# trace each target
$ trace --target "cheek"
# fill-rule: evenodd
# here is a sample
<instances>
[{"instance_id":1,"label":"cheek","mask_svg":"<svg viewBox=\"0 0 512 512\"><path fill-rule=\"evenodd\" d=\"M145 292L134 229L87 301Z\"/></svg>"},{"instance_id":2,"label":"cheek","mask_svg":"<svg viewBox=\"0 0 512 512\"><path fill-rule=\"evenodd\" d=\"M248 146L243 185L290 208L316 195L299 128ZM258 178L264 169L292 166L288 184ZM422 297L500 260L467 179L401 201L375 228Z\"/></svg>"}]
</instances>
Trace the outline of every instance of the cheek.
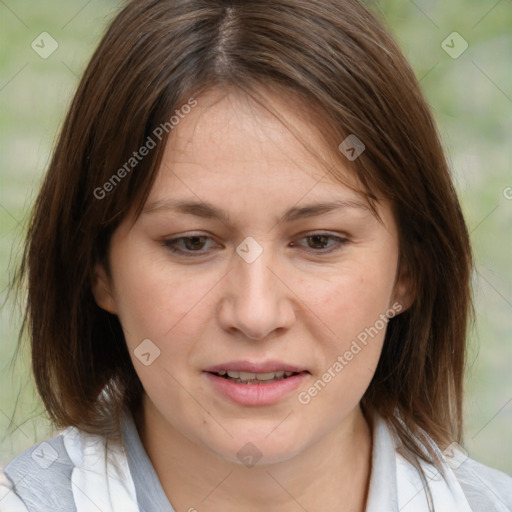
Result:
<instances>
[{"instance_id":1,"label":"cheek","mask_svg":"<svg viewBox=\"0 0 512 512\"><path fill-rule=\"evenodd\" d=\"M319 415L327 407L336 406L332 409L333 419L340 417L358 403L372 379L379 360L388 323L387 316L393 303L393 293L396 261L391 250L388 259L384 259L377 253L348 262L337 270L330 270L329 279L309 281L302 292L308 299L308 305L321 322L323 335L316 336L320 359L322 363L315 378L314 388L305 389L300 404L310 404L310 412L317 410Z\"/></svg>"},{"instance_id":2,"label":"cheek","mask_svg":"<svg viewBox=\"0 0 512 512\"><path fill-rule=\"evenodd\" d=\"M187 339L186 329L193 329L194 325L199 326L199 322L190 322L190 318L201 309L201 302L214 287L216 279L206 274L200 277L190 271L171 267L168 261L132 251L130 257L118 258L114 279L116 283L116 302L119 318L124 330L128 346L132 347L148 337L163 348L165 340L170 338Z\"/></svg>"},{"instance_id":3,"label":"cheek","mask_svg":"<svg viewBox=\"0 0 512 512\"><path fill-rule=\"evenodd\" d=\"M389 308L393 301L393 293L395 274L395 268L393 258L389 258L390 264L374 258L367 258L357 262L348 263L342 268L329 270L329 278L324 280L313 279L304 284L302 293L311 309L326 325L336 337L335 345L341 348L348 339L354 337L364 329L373 325Z\"/></svg>"},{"instance_id":4,"label":"cheek","mask_svg":"<svg viewBox=\"0 0 512 512\"><path fill-rule=\"evenodd\" d=\"M322 362L308 387L302 388L297 398L299 411L303 407L309 418L324 417L327 430L341 421L360 401L372 379L380 357L387 326L386 313L390 312L390 303L394 279L394 275L390 276L385 268L365 267L364 271L358 265L349 272L343 272L323 287L311 286L308 291L313 311L327 328L322 327L323 336L317 336L316 348L320 350L319 358Z\"/></svg>"}]
</instances>

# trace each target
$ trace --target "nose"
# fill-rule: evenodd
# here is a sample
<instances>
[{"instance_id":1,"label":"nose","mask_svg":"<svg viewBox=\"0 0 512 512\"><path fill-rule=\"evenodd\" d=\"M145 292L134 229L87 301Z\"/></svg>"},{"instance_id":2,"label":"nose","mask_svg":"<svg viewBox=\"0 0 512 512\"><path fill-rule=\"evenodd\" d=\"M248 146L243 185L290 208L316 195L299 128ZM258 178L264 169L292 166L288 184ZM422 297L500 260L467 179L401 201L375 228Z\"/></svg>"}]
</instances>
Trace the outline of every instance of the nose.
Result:
<instances>
[{"instance_id":1,"label":"nose","mask_svg":"<svg viewBox=\"0 0 512 512\"><path fill-rule=\"evenodd\" d=\"M226 277L218 310L218 320L224 330L241 333L247 338L253 340L262 340L274 333L283 332L290 328L295 320L294 294L277 270L270 253L270 249L265 249L255 261L247 262L236 254L234 258L233 267Z\"/></svg>"}]
</instances>

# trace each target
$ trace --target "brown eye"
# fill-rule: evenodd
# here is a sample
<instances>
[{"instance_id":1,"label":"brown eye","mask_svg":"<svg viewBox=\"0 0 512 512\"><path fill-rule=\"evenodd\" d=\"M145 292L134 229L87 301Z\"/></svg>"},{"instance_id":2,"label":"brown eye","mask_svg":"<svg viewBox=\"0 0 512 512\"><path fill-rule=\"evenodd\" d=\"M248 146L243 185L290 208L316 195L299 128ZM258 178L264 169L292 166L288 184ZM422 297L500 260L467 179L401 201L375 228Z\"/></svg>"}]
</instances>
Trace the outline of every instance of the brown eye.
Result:
<instances>
[{"instance_id":1,"label":"brown eye","mask_svg":"<svg viewBox=\"0 0 512 512\"><path fill-rule=\"evenodd\" d=\"M291 245L293 246L297 245L313 252L320 253L327 253L339 249L348 242L348 239L326 233L316 233L305 236L300 240L306 240L306 244L299 243L299 244L292 243Z\"/></svg>"},{"instance_id":2,"label":"brown eye","mask_svg":"<svg viewBox=\"0 0 512 512\"><path fill-rule=\"evenodd\" d=\"M194 236L180 237L172 239L163 240L162 243L166 248L175 253L186 255L203 255L207 253L209 249L203 250L211 238L207 236L193 235Z\"/></svg>"},{"instance_id":3,"label":"brown eye","mask_svg":"<svg viewBox=\"0 0 512 512\"><path fill-rule=\"evenodd\" d=\"M185 246L187 250L192 250L192 251L203 248L205 244L206 237L196 236L192 236L194 237L186 237L182 239L185 241Z\"/></svg>"},{"instance_id":4,"label":"brown eye","mask_svg":"<svg viewBox=\"0 0 512 512\"><path fill-rule=\"evenodd\" d=\"M325 249L327 246L330 237L326 235L313 235L307 237L310 247L316 249Z\"/></svg>"}]
</instances>

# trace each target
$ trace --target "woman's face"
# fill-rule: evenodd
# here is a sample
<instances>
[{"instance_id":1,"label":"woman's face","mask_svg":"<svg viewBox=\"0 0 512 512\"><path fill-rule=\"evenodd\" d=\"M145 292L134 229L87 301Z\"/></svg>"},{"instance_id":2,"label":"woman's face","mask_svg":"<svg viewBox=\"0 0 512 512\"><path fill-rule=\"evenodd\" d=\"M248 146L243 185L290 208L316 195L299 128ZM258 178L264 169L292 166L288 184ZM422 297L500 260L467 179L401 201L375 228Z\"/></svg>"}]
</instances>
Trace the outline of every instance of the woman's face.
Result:
<instances>
[{"instance_id":1,"label":"woman's face","mask_svg":"<svg viewBox=\"0 0 512 512\"><path fill-rule=\"evenodd\" d=\"M388 203L379 204L380 223L361 195L333 180L322 166L280 122L242 95L215 96L212 92L197 99L197 105L173 129L159 173L143 212L132 227L127 218L112 236L110 258L110 279L100 266L94 292L99 305L118 315L136 371L145 389L144 405L146 416L166 430L170 438L182 436L228 460L242 463L262 457L261 463L288 460L335 431L360 412L358 405L372 378L382 349L387 319L405 309L407 286L397 278L398 244L396 226ZM270 96L281 115L324 155L328 155L314 128L303 119L300 110L275 96ZM350 180L350 173L337 162L332 162Z\"/></svg>"}]
</instances>

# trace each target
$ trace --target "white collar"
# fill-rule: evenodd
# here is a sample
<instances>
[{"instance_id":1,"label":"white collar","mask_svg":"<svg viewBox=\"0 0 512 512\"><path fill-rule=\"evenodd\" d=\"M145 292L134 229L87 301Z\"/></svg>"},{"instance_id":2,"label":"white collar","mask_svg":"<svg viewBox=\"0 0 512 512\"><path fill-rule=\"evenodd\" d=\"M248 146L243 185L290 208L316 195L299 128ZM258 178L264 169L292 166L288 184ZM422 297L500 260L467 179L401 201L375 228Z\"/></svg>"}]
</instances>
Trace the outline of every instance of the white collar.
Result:
<instances>
[{"instance_id":1,"label":"white collar","mask_svg":"<svg viewBox=\"0 0 512 512\"><path fill-rule=\"evenodd\" d=\"M399 443L396 435L386 421L376 414L373 421L373 435L372 466L366 512L430 512L434 510L438 512L472 512L471 508L464 495L463 491L450 466L431 438L425 434L426 438L436 452L441 461L444 471L444 476L432 465L411 454L412 459L422 468L429 488L433 503L429 505L429 500L425 487L425 483L415 465L401 455L397 450Z\"/></svg>"},{"instance_id":2,"label":"white collar","mask_svg":"<svg viewBox=\"0 0 512 512\"><path fill-rule=\"evenodd\" d=\"M66 448L74 464L72 479L76 486L74 490L77 512L89 512L90 503L78 489L89 489L101 503L103 512L140 512L136 502L136 491L125 452L116 451L106 458L103 437L89 435L81 432L79 436L71 434L74 429L68 429L68 435L64 437ZM373 422L373 435L372 464L366 512L430 512L434 509L429 506L424 484L416 467L397 452L398 439L385 420L375 414ZM438 449L445 473L443 477L433 465L417 459L427 479L436 512L472 512L461 488L450 466ZM427 437L435 448L433 441Z\"/></svg>"}]
</instances>

